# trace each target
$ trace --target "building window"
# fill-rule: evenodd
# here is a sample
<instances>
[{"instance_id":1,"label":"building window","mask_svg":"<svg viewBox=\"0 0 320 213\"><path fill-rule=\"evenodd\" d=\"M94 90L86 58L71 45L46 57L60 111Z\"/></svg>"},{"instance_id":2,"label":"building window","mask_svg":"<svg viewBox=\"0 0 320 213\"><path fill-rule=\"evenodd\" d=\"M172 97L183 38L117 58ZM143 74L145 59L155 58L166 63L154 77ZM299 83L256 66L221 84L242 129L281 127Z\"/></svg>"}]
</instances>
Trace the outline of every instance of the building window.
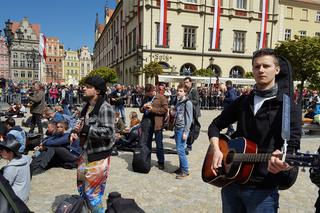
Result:
<instances>
[{"instance_id":1,"label":"building window","mask_svg":"<svg viewBox=\"0 0 320 213\"><path fill-rule=\"evenodd\" d=\"M16 53L14 53L13 56L13 58L18 58L18 54Z\"/></svg>"},{"instance_id":2,"label":"building window","mask_svg":"<svg viewBox=\"0 0 320 213\"><path fill-rule=\"evenodd\" d=\"M307 21L308 19L308 10L306 9L302 9L301 18L301 20Z\"/></svg>"},{"instance_id":3,"label":"building window","mask_svg":"<svg viewBox=\"0 0 320 213\"><path fill-rule=\"evenodd\" d=\"M302 38L306 37L307 32L305 31L299 31L299 35L301 39Z\"/></svg>"},{"instance_id":4,"label":"building window","mask_svg":"<svg viewBox=\"0 0 320 213\"><path fill-rule=\"evenodd\" d=\"M286 12L286 18L293 18L293 8L291 7L287 7Z\"/></svg>"},{"instance_id":5,"label":"building window","mask_svg":"<svg viewBox=\"0 0 320 213\"><path fill-rule=\"evenodd\" d=\"M23 53L21 53L20 56L21 59L25 59L25 54Z\"/></svg>"},{"instance_id":6,"label":"building window","mask_svg":"<svg viewBox=\"0 0 320 213\"><path fill-rule=\"evenodd\" d=\"M167 41L166 39L166 47L169 47L170 41L169 43L170 39L170 26L171 25L167 24L167 28L166 37ZM157 29L156 37L157 45L160 46L159 43L160 27L160 23L156 23L156 31Z\"/></svg>"},{"instance_id":7,"label":"building window","mask_svg":"<svg viewBox=\"0 0 320 213\"><path fill-rule=\"evenodd\" d=\"M197 0L184 0L184 2L191 3L197 3Z\"/></svg>"},{"instance_id":8,"label":"building window","mask_svg":"<svg viewBox=\"0 0 320 213\"><path fill-rule=\"evenodd\" d=\"M259 49L260 39L260 32L257 32L257 40L256 49L258 50ZM267 49L268 45L269 37L269 33L267 33L266 40L266 46L265 46Z\"/></svg>"},{"instance_id":9,"label":"building window","mask_svg":"<svg viewBox=\"0 0 320 213\"><path fill-rule=\"evenodd\" d=\"M18 67L18 61L17 60L13 60L13 65L14 67Z\"/></svg>"},{"instance_id":10,"label":"building window","mask_svg":"<svg viewBox=\"0 0 320 213\"><path fill-rule=\"evenodd\" d=\"M196 27L184 27L184 37L183 42L184 40L184 46L182 47L190 49L195 49L196 47Z\"/></svg>"},{"instance_id":11,"label":"building window","mask_svg":"<svg viewBox=\"0 0 320 213\"><path fill-rule=\"evenodd\" d=\"M133 47L133 51L137 50L136 49L136 28L134 28L132 32L132 37Z\"/></svg>"},{"instance_id":12,"label":"building window","mask_svg":"<svg viewBox=\"0 0 320 213\"><path fill-rule=\"evenodd\" d=\"M237 0L236 3L236 7L239 9L246 9L247 7L247 0Z\"/></svg>"},{"instance_id":13,"label":"building window","mask_svg":"<svg viewBox=\"0 0 320 213\"><path fill-rule=\"evenodd\" d=\"M15 70L14 73L14 77L18 77L18 71Z\"/></svg>"},{"instance_id":14,"label":"building window","mask_svg":"<svg viewBox=\"0 0 320 213\"><path fill-rule=\"evenodd\" d=\"M132 32L130 32L129 35L129 53L131 53L132 49Z\"/></svg>"},{"instance_id":15,"label":"building window","mask_svg":"<svg viewBox=\"0 0 320 213\"><path fill-rule=\"evenodd\" d=\"M320 11L317 11L316 14L316 20L314 21L319 22L320 22Z\"/></svg>"},{"instance_id":16,"label":"building window","mask_svg":"<svg viewBox=\"0 0 320 213\"><path fill-rule=\"evenodd\" d=\"M32 78L32 72L30 70L28 73L28 78Z\"/></svg>"},{"instance_id":17,"label":"building window","mask_svg":"<svg viewBox=\"0 0 320 213\"><path fill-rule=\"evenodd\" d=\"M24 78L25 76L25 71L21 71L21 77Z\"/></svg>"},{"instance_id":18,"label":"building window","mask_svg":"<svg viewBox=\"0 0 320 213\"><path fill-rule=\"evenodd\" d=\"M316 32L315 35L315 37L320 37L320 32Z\"/></svg>"},{"instance_id":19,"label":"building window","mask_svg":"<svg viewBox=\"0 0 320 213\"><path fill-rule=\"evenodd\" d=\"M208 49L212 49L212 45L213 35L213 28L210 28L209 31L210 37L209 42L209 46L210 48ZM220 34L218 48L216 49L220 50L221 48L221 43L222 33L222 29L220 29Z\"/></svg>"},{"instance_id":20,"label":"building window","mask_svg":"<svg viewBox=\"0 0 320 213\"><path fill-rule=\"evenodd\" d=\"M20 61L20 65L21 67L25 67L25 61Z\"/></svg>"},{"instance_id":21,"label":"building window","mask_svg":"<svg viewBox=\"0 0 320 213\"><path fill-rule=\"evenodd\" d=\"M291 39L291 29L285 29L285 40L287 40Z\"/></svg>"},{"instance_id":22,"label":"building window","mask_svg":"<svg viewBox=\"0 0 320 213\"><path fill-rule=\"evenodd\" d=\"M235 52L244 53L245 49L245 42L246 32L242 31L234 31L234 35L233 48L233 52Z\"/></svg>"}]
</instances>

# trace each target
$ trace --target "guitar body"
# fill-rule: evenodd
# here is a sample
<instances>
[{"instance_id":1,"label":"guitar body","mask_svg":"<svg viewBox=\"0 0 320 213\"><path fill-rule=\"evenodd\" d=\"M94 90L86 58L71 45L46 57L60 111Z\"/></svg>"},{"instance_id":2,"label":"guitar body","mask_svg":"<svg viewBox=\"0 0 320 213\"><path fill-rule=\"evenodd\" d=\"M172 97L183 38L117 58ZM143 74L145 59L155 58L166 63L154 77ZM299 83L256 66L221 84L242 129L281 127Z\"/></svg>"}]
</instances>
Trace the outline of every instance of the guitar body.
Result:
<instances>
[{"instance_id":1,"label":"guitar body","mask_svg":"<svg viewBox=\"0 0 320 213\"><path fill-rule=\"evenodd\" d=\"M252 142L244 138L240 137L235 139L231 139L225 135L221 135L219 139L219 145L220 149L223 154L223 159L222 166L217 172L217 176L213 172L212 164L213 158L213 149L210 145L207 151L203 165L202 170L202 177L203 181L219 187L223 187L234 182L245 184L249 179L251 174L254 167L254 163L234 162L232 161L233 153L257 153L257 146Z\"/></svg>"}]
</instances>

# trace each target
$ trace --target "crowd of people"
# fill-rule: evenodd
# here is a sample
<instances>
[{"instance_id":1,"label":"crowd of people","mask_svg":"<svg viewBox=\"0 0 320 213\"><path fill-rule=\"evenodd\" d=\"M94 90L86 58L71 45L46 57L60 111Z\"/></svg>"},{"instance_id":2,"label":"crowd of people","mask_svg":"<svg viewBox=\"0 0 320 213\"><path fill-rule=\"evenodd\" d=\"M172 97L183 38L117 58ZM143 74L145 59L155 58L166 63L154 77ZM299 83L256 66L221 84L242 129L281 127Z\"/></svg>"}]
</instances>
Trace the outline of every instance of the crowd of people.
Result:
<instances>
[{"instance_id":1,"label":"crowd of people","mask_svg":"<svg viewBox=\"0 0 320 213\"><path fill-rule=\"evenodd\" d=\"M165 128L173 130L179 164L175 173L178 180L189 178L191 170L187 154L192 151L194 141L198 138L201 126L199 119L201 115L200 109L214 108L222 110L220 115L214 118L208 129L208 135L213 155L211 168L215 176L219 176L224 165L225 150L221 146L219 138L224 128L229 139L243 137L253 142L259 152L273 153L269 160L254 167L250 177L241 183L234 181L222 188L221 192L223 212L270 212L278 212L279 188L288 175L295 172L281 157L282 151L287 149L287 153L294 153L300 148L301 128L301 110L296 103L296 94L292 97L290 107L290 136L288 142L282 138L282 122L283 94L291 95L284 83L293 88L293 83L281 79L276 81L276 77L281 71L286 75L288 71L280 69L280 60L271 49L262 49L253 54L253 73L256 83L253 87L235 88L231 81L221 84L218 80L208 88L194 88L191 76L187 77L175 87L170 88L163 84L128 87L118 84L111 88L106 86L106 82L99 76L87 77L82 87L49 85L34 83L32 88L20 96L17 89L9 90L14 93L8 102L30 105L29 132L17 125L11 113L3 124L4 131L0 139L0 156L9 162L1 171L18 197L27 204L31 186L31 177L45 171L54 166L77 170L77 188L81 197L85 199L92 212L104 212L103 197L110 168L110 157L118 154L117 149L130 148L141 151L133 153L133 171L148 173L150 169L150 157L152 150L152 143L154 138L158 169L164 170L166 166L165 151L163 144L163 132ZM138 112L132 111L127 121L125 107L137 105L143 118L138 118ZM32 147L28 139L35 134L39 135L39 140ZM319 184L314 177L318 174L312 170L312 181ZM31 146L33 150L33 156L26 155ZM308 101L314 104L315 94ZM232 127L237 122L237 128ZM307 92L304 96L309 97Z\"/></svg>"}]
</instances>

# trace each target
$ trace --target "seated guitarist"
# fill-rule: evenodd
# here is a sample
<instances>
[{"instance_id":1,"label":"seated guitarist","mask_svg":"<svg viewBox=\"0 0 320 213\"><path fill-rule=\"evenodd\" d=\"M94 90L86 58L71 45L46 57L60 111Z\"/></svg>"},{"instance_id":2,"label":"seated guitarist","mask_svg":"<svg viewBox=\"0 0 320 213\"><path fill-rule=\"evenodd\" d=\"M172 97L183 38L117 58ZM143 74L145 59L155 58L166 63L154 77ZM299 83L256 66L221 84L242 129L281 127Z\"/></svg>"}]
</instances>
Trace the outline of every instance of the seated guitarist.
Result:
<instances>
[{"instance_id":1,"label":"seated guitarist","mask_svg":"<svg viewBox=\"0 0 320 213\"><path fill-rule=\"evenodd\" d=\"M282 95L284 91L276 77L280 71L279 59L272 49L260 49L253 54L252 65L253 75L256 83L252 92L248 95L241 96L223 110L221 114L213 120L208 130L208 134L213 153L213 158L212 165L215 175L218 175L218 170L222 165L223 154L219 146L219 135L221 130L227 127L231 124L237 122L237 128L232 137L243 137L255 143L259 153L272 153L273 155L267 163L263 163L255 164L254 168L249 180L242 184L234 182L223 187L221 191L222 197L223 213L246 212L267 212L269 213L278 211L279 203L279 195L278 190L281 178L283 178L284 174L289 172L291 168L287 163L282 161L279 155L284 142L281 136L282 124L282 105L283 107ZM291 118L290 135L290 139L288 142L288 149L287 153L292 153L300 147L301 127L301 113L294 104L291 96L290 113ZM287 82L290 86L293 82ZM285 73L285 70L281 72Z\"/></svg>"}]
</instances>

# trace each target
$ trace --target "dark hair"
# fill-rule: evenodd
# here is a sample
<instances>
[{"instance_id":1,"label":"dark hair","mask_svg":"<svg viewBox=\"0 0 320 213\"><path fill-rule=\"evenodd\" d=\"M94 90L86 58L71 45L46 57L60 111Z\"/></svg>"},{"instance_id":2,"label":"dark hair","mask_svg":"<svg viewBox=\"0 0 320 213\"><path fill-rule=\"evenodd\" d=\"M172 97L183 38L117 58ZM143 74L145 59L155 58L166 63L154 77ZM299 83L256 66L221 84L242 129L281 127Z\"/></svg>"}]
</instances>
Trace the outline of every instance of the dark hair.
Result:
<instances>
[{"instance_id":1,"label":"dark hair","mask_svg":"<svg viewBox=\"0 0 320 213\"><path fill-rule=\"evenodd\" d=\"M263 48L258 50L254 52L253 51L252 64L253 65L256 58L264 56L272 56L274 58L274 62L276 66L279 66L279 58L275 51L273 50L275 49L267 48Z\"/></svg>"},{"instance_id":2,"label":"dark hair","mask_svg":"<svg viewBox=\"0 0 320 213\"><path fill-rule=\"evenodd\" d=\"M150 92L156 88L151 84L146 84L145 87L145 92Z\"/></svg>"},{"instance_id":3,"label":"dark hair","mask_svg":"<svg viewBox=\"0 0 320 213\"><path fill-rule=\"evenodd\" d=\"M191 83L192 81L191 77L187 76L189 77L185 77L184 80L185 82L185 80L189 80Z\"/></svg>"},{"instance_id":4,"label":"dark hair","mask_svg":"<svg viewBox=\"0 0 320 213\"><path fill-rule=\"evenodd\" d=\"M8 117L5 122L6 124L12 127L14 127L16 124L15 120L11 117Z\"/></svg>"},{"instance_id":5,"label":"dark hair","mask_svg":"<svg viewBox=\"0 0 320 213\"><path fill-rule=\"evenodd\" d=\"M69 126L67 121L60 121L56 123L58 124L56 125L61 124L63 125L65 130L66 130L70 127L67 126Z\"/></svg>"},{"instance_id":6,"label":"dark hair","mask_svg":"<svg viewBox=\"0 0 320 213\"><path fill-rule=\"evenodd\" d=\"M186 94L188 92L188 88L185 86L183 82L180 82L178 86L177 85L177 89L183 89Z\"/></svg>"},{"instance_id":7,"label":"dark hair","mask_svg":"<svg viewBox=\"0 0 320 213\"><path fill-rule=\"evenodd\" d=\"M232 86L232 81L230 80L228 80L225 82L226 86Z\"/></svg>"}]
</instances>

